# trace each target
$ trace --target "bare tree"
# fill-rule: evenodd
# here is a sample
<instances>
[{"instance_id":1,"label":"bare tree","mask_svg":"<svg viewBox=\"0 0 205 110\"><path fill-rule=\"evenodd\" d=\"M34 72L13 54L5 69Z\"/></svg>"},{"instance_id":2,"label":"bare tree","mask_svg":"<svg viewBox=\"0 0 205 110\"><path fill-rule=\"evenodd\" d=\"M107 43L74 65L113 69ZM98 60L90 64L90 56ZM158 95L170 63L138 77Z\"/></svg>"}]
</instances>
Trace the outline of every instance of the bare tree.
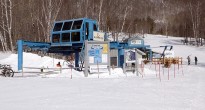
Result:
<instances>
[{"instance_id":1,"label":"bare tree","mask_svg":"<svg viewBox=\"0 0 205 110\"><path fill-rule=\"evenodd\" d=\"M191 2L189 4L189 10L191 15L192 25L193 32L194 34L195 42L197 45L198 47L198 43L199 31L200 19L201 11L200 13L200 8L201 4L200 1L197 1L197 4L195 4Z\"/></svg>"},{"instance_id":2,"label":"bare tree","mask_svg":"<svg viewBox=\"0 0 205 110\"><path fill-rule=\"evenodd\" d=\"M103 0L101 0L100 3L99 15L98 22L100 28L101 25L101 16L102 10Z\"/></svg>"},{"instance_id":3,"label":"bare tree","mask_svg":"<svg viewBox=\"0 0 205 110\"><path fill-rule=\"evenodd\" d=\"M2 50L5 51L7 51L5 47L4 41L5 43L4 38L1 32L0 33L0 41L2 46Z\"/></svg>"},{"instance_id":4,"label":"bare tree","mask_svg":"<svg viewBox=\"0 0 205 110\"><path fill-rule=\"evenodd\" d=\"M36 18L38 22L41 26L43 30L43 34L45 37L44 41L49 42L50 40L50 32L53 26L53 24L56 19L58 15L62 4L62 0L43 0L42 3L42 13L41 11L42 16L36 16Z\"/></svg>"},{"instance_id":5,"label":"bare tree","mask_svg":"<svg viewBox=\"0 0 205 110\"><path fill-rule=\"evenodd\" d=\"M7 43L6 35L8 35L8 38L10 39L8 39L10 43L10 48L12 52L14 49L13 45L12 32L12 21L13 23L12 14L13 16L12 11L13 5L12 0L1 0L1 7L2 13L1 17L2 15L1 20L2 20L0 26L2 29L4 34L3 35L4 39L3 43L4 43L5 50L8 50L7 44L6 41Z\"/></svg>"},{"instance_id":6,"label":"bare tree","mask_svg":"<svg viewBox=\"0 0 205 110\"><path fill-rule=\"evenodd\" d=\"M127 0L126 2L125 9L124 13L123 20L120 32L122 33L124 29L125 24L127 16L132 9L132 1ZM118 41L118 36L117 39ZM128 27L129 27L129 26L128 25Z\"/></svg>"},{"instance_id":7,"label":"bare tree","mask_svg":"<svg viewBox=\"0 0 205 110\"><path fill-rule=\"evenodd\" d=\"M201 43L202 41L200 37L205 35L205 25L204 27L205 19L205 9L203 6L205 2L204 0L97 0L31 0L0 0L0 49L6 51L13 50L13 46L15 42L19 39L41 41L50 42L50 32L52 29L55 20L59 20L77 18L85 17L93 19L98 20L100 29L107 32L113 33L114 39L116 39L120 33L131 34L140 33L163 34L177 36L194 37L196 42L200 40Z\"/></svg>"},{"instance_id":8,"label":"bare tree","mask_svg":"<svg viewBox=\"0 0 205 110\"><path fill-rule=\"evenodd\" d=\"M2 49L3 51L7 51L8 49L8 47L6 41L6 34L4 29L5 27L4 18L3 14L4 16L4 9L3 11L4 8L2 3L4 2L1 0L1 16L2 14L1 19L1 27L3 28L2 32L3 30L3 35L1 31L0 33L0 40L2 45Z\"/></svg>"}]
</instances>

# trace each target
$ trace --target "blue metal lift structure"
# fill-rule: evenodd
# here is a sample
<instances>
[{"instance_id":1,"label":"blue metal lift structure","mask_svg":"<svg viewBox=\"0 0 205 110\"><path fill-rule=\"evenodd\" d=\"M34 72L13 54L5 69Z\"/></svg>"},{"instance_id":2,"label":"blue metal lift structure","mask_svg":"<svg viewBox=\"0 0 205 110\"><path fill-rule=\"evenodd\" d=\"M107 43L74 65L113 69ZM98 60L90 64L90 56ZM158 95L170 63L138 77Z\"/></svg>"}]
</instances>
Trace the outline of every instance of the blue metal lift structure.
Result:
<instances>
[{"instance_id":1,"label":"blue metal lift structure","mask_svg":"<svg viewBox=\"0 0 205 110\"><path fill-rule=\"evenodd\" d=\"M152 60L152 51L150 47L150 45L144 45L144 40L142 40L142 43L138 45L134 45L129 42L130 41L126 42L110 42L110 49L118 49L118 65L119 67L123 67L124 59L124 50L127 49L138 49L144 51L148 51L149 53L149 60Z\"/></svg>"},{"instance_id":2,"label":"blue metal lift structure","mask_svg":"<svg viewBox=\"0 0 205 110\"><path fill-rule=\"evenodd\" d=\"M92 41L94 40L93 36L93 32L95 31L99 31L98 28L97 21L95 20L90 19L86 18L79 18L81 19L76 19L60 21L56 21L53 28L51 32L51 38L50 36L51 41L49 43L43 42L36 42L20 40L17 41L18 47L18 70L22 70L23 66L23 50L24 46L27 47L47 52L48 53L58 53L66 55L71 55L69 54L75 53L75 67L79 67L79 61L84 59L85 51L84 53L85 44L85 40ZM120 66L125 62L121 60L120 59L125 56L123 56L123 50L126 49L135 48L146 49L150 46L145 46L144 44L139 46L133 46L128 43L130 42L125 43L121 42L110 42L110 49L118 49L119 54L118 54Z\"/></svg>"}]
</instances>

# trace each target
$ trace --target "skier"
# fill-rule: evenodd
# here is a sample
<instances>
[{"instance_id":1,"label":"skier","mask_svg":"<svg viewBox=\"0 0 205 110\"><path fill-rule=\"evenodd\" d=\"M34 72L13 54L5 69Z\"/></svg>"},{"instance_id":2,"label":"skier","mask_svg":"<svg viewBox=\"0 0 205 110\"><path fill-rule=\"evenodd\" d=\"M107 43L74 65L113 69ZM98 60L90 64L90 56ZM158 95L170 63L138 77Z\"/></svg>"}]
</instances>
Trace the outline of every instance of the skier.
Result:
<instances>
[{"instance_id":1,"label":"skier","mask_svg":"<svg viewBox=\"0 0 205 110\"><path fill-rule=\"evenodd\" d=\"M190 64L190 60L191 60L189 56L187 57L188 63L189 66Z\"/></svg>"},{"instance_id":2,"label":"skier","mask_svg":"<svg viewBox=\"0 0 205 110\"><path fill-rule=\"evenodd\" d=\"M198 61L197 57L195 55L195 65L197 65L197 61Z\"/></svg>"}]
</instances>

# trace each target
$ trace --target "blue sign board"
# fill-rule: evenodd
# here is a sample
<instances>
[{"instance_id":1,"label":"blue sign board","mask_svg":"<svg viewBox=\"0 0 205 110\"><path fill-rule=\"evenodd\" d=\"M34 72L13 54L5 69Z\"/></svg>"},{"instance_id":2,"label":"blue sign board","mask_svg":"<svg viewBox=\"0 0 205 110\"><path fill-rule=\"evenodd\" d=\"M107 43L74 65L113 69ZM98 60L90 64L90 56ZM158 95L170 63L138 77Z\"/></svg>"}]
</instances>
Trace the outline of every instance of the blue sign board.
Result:
<instances>
[{"instance_id":1,"label":"blue sign board","mask_svg":"<svg viewBox=\"0 0 205 110\"><path fill-rule=\"evenodd\" d=\"M95 56L94 59L94 63L97 64L102 62L102 57L98 56Z\"/></svg>"},{"instance_id":2,"label":"blue sign board","mask_svg":"<svg viewBox=\"0 0 205 110\"><path fill-rule=\"evenodd\" d=\"M89 56L95 56L95 51L96 50L92 49L88 51Z\"/></svg>"}]
</instances>

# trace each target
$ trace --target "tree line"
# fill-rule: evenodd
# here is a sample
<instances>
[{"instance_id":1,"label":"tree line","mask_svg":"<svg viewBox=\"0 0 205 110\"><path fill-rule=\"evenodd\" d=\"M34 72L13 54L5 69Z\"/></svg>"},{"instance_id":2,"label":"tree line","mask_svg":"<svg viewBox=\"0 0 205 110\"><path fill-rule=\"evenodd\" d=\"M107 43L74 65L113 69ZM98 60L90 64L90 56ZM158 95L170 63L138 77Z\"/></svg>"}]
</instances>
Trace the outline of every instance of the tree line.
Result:
<instances>
[{"instance_id":1,"label":"tree line","mask_svg":"<svg viewBox=\"0 0 205 110\"><path fill-rule=\"evenodd\" d=\"M184 37L188 40L194 40L198 46L203 44L205 33L205 7L203 7L205 4L205 0L0 0L0 50L5 51L11 51L15 50L16 45L16 41L19 39L37 41L46 42L50 42L50 32L53 26L54 21L58 20L62 20L78 18L89 18L97 20L101 31L113 33L117 38L122 32L130 36L137 33L159 34Z\"/></svg>"}]
</instances>

